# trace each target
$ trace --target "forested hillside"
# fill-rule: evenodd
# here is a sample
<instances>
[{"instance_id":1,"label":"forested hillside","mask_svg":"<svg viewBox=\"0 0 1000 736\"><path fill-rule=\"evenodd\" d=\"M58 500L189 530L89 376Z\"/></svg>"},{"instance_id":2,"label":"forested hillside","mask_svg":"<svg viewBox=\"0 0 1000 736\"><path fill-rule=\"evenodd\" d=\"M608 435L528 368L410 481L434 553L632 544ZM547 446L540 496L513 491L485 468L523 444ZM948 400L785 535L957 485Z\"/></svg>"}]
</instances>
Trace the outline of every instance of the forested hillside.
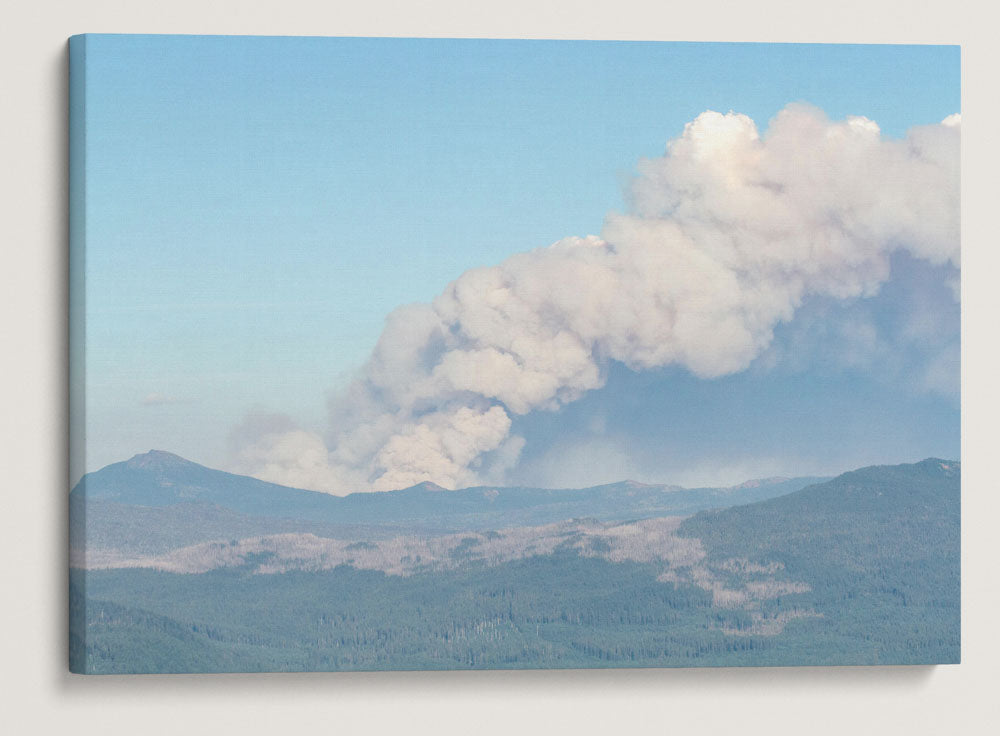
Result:
<instances>
[{"instance_id":1,"label":"forested hillside","mask_svg":"<svg viewBox=\"0 0 1000 736\"><path fill-rule=\"evenodd\" d=\"M397 491L353 494L343 497L277 485L208 468L166 452L151 451L84 476L70 494L70 543L77 559L87 552L110 550L120 553L154 554L200 542L295 532L349 540L378 539L409 533L428 535L546 524L576 518L624 520L691 514L701 510L765 499L795 491L819 479L813 478L772 478L728 488L693 488L623 482L580 489L547 489L512 487L479 487L448 491L426 483Z\"/></svg>"},{"instance_id":2,"label":"forested hillside","mask_svg":"<svg viewBox=\"0 0 1000 736\"><path fill-rule=\"evenodd\" d=\"M71 657L76 671L127 672L811 664L940 663L958 661L960 638L959 583L960 464L930 459L916 465L868 468L768 501L697 514L681 523L675 534L695 544L695 552L673 557L651 553L648 559L611 560L612 544L571 534L548 552L495 563L472 556L447 569L397 574L342 565L333 569L266 574L268 554L242 556L239 564L192 575L144 569L72 571Z\"/></svg>"}]
</instances>

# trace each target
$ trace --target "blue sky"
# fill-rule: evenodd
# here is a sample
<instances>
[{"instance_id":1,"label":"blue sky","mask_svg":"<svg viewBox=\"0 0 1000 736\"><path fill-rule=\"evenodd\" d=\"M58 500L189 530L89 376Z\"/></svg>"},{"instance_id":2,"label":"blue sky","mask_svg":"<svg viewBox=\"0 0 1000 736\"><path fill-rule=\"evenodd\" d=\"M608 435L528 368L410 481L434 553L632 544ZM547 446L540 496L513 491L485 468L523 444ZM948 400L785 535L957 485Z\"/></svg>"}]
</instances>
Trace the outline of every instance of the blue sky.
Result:
<instances>
[{"instance_id":1,"label":"blue sky","mask_svg":"<svg viewBox=\"0 0 1000 736\"><path fill-rule=\"evenodd\" d=\"M640 158L662 155L665 143L705 109L746 113L761 127L789 102L808 101L835 119L864 114L893 137L960 111L959 49L950 47L128 36L88 36L86 43L86 180L87 471L156 447L217 467L226 465L228 434L250 409L287 413L305 427L323 429L327 397L363 364L379 335L386 315L399 304L429 301L462 272L569 236L598 233L608 212L623 209L623 186ZM517 420L528 444L514 479L556 485L570 478L552 465L569 451L607 460L585 473L599 483L623 472L645 480L704 479L713 465L739 472L827 472L869 462L914 460L930 454L959 455L957 392L916 386L900 377L916 374L928 359L919 340L892 349L893 365L782 360L724 379L703 382L676 368L637 374L614 367L607 387L558 412L537 412ZM903 263L898 285L859 305L835 308L834 323L859 309L888 336L901 305L932 301L948 321L933 337L939 344L957 340L958 310L936 291L933 268ZM773 353L785 345L822 344L814 329L793 325L779 333ZM744 407L739 432L727 431L735 406ZM822 431L802 432L795 422L822 426ZM651 410L635 412L637 396Z\"/></svg>"}]
</instances>

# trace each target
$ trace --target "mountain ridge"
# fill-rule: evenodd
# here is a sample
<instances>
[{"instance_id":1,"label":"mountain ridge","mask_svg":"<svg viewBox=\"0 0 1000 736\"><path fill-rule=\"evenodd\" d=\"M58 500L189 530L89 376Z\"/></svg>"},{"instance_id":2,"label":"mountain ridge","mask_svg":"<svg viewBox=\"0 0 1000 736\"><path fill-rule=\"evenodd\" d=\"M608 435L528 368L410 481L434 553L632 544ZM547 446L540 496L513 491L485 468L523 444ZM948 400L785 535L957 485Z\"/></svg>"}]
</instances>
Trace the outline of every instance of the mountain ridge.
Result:
<instances>
[{"instance_id":1,"label":"mountain ridge","mask_svg":"<svg viewBox=\"0 0 1000 736\"><path fill-rule=\"evenodd\" d=\"M665 491L704 490L731 490L757 488L786 482L801 477L825 479L833 476L775 476L749 479L739 483L726 486L684 486L667 483L648 483L627 479L577 488L571 487L509 486L494 484L488 484L451 489L445 488L431 481L423 481L414 485L386 491L354 491L342 495L270 482L255 477L209 467L164 450L152 449L145 453L139 453L126 460L113 463L85 474L71 490L71 495L79 491L86 495L86 480L108 475L112 470L125 469L132 471L164 472L181 470L199 473L205 472L247 480L271 488L328 496L335 498L348 498L359 495L390 494L429 492L438 493L454 493L477 490L528 490L549 492L588 491L625 488L636 490L656 489ZM106 493L99 497L107 497Z\"/></svg>"},{"instance_id":2,"label":"mountain ridge","mask_svg":"<svg viewBox=\"0 0 1000 736\"><path fill-rule=\"evenodd\" d=\"M426 483L388 492L360 492L342 496L288 487L205 467L170 453L152 450L86 475L70 493L71 547L119 548L155 552L174 539L188 543L239 536L252 529L257 533L301 531L320 532L342 537L373 533L373 525L388 533L418 532L432 534L546 524L574 518L592 518L609 521L688 515L707 509L759 500L790 492L822 479L807 477L749 488L686 489L676 486L639 484L629 480L581 489L542 489L522 487L483 486L447 491Z\"/></svg>"},{"instance_id":3,"label":"mountain ridge","mask_svg":"<svg viewBox=\"0 0 1000 736\"><path fill-rule=\"evenodd\" d=\"M93 566L70 569L71 668L85 672L311 670L618 666L901 664L958 663L961 659L961 462L931 458L915 463L864 467L774 498L690 515L619 523L585 521L533 528L351 542L300 534L221 540L150 558L95 557Z\"/></svg>"}]
</instances>

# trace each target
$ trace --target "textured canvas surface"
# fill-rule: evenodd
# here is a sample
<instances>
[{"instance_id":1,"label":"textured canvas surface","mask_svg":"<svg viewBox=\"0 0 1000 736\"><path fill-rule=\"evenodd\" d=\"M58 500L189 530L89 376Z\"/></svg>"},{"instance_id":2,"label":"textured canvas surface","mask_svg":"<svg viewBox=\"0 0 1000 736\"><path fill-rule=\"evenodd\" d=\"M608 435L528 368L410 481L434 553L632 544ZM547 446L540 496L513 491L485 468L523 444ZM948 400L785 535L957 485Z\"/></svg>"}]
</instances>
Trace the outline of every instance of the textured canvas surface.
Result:
<instances>
[{"instance_id":1,"label":"textured canvas surface","mask_svg":"<svg viewBox=\"0 0 1000 736\"><path fill-rule=\"evenodd\" d=\"M89 673L953 663L960 661L960 420L959 55L956 47L87 35L71 40L71 319L70 668Z\"/></svg>"}]
</instances>

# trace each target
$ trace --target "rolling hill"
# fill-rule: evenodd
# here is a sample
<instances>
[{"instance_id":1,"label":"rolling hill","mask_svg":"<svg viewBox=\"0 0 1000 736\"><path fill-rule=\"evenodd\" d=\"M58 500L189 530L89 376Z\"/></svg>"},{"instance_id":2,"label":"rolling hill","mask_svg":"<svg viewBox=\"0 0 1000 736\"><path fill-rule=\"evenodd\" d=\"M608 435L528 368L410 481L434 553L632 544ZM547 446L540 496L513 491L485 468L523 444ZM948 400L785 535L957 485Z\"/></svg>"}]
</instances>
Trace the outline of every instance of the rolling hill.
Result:
<instances>
[{"instance_id":1,"label":"rolling hill","mask_svg":"<svg viewBox=\"0 0 1000 736\"><path fill-rule=\"evenodd\" d=\"M278 485L205 467L166 452L154 450L84 476L70 494L71 548L110 549L154 553L203 541L236 539L256 535L299 532L346 539L382 538L405 533L437 534L545 524L576 518L622 520L693 514L697 511L768 498L794 491L818 480L814 478L770 479L728 488L687 489L665 485L647 485L628 481L582 489L557 489L478 487L448 491L427 483L396 491L339 496Z\"/></svg>"},{"instance_id":2,"label":"rolling hill","mask_svg":"<svg viewBox=\"0 0 1000 736\"><path fill-rule=\"evenodd\" d=\"M915 464L864 468L772 499L697 513L690 518L619 522L593 520L511 530L508 534L475 533L392 542L322 543L306 550L293 538L284 546L263 537L187 553L174 561L201 561L202 568L78 570L71 571L71 662L77 672L126 672L850 664L950 663L960 659L960 463L930 459ZM317 548L329 563L310 567L308 550ZM418 545L430 558L423 565L413 557Z\"/></svg>"}]
</instances>

